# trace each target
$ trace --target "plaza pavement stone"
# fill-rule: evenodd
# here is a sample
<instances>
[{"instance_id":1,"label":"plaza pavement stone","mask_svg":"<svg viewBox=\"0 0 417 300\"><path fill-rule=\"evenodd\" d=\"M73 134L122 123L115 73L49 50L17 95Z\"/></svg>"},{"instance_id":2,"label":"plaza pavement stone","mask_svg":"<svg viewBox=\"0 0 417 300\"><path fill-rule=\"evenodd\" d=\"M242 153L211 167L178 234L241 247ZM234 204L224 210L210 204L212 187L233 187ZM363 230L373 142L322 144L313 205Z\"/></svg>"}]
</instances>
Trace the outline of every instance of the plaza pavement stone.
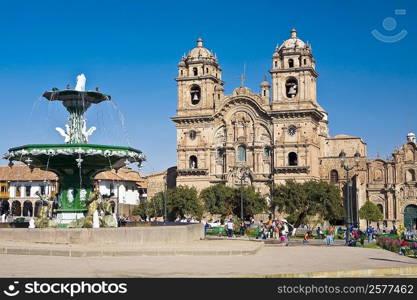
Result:
<instances>
[{"instance_id":1,"label":"plaza pavement stone","mask_svg":"<svg viewBox=\"0 0 417 300\"><path fill-rule=\"evenodd\" d=\"M13 251L20 254L0 254L0 277L36 277L43 278L47 273L49 277L155 277L303 277L369 277L398 276L417 277L417 259L406 257L381 249L358 248L337 246L313 246L261 247L252 255L241 255L252 245L258 246L263 244L244 241L202 241L194 243L176 244L170 247L146 248L137 250L125 249L125 255L109 256L104 260L101 256L87 256L78 249L70 249L72 256L55 256L51 255L55 248L50 250L49 255L25 255L23 251ZM111 248L102 251L115 254L119 249ZM32 250L38 249L40 254L44 245L35 245ZM99 249L90 249L95 251Z\"/></svg>"}]
</instances>

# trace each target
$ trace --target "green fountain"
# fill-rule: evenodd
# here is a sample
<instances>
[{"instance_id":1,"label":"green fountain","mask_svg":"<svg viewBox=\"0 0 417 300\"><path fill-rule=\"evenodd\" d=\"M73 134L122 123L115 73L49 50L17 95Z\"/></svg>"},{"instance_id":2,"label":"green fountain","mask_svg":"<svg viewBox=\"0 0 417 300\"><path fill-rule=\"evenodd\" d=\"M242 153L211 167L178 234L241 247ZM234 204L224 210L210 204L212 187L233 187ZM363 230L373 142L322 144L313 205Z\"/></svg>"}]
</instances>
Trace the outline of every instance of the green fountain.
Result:
<instances>
[{"instance_id":1,"label":"green fountain","mask_svg":"<svg viewBox=\"0 0 417 300\"><path fill-rule=\"evenodd\" d=\"M43 97L50 101L61 101L69 113L68 124L65 125L65 130L61 128L55 128L65 139L65 144L32 144L18 147L10 148L4 156L12 165L14 160L25 163L30 169L37 168L54 172L59 177L59 191L57 199L58 206L56 222L64 225L78 219L83 218L87 210L87 201L94 188L93 179L96 174L103 171L114 169L116 170L124 166L135 163L140 167L145 158L141 151L130 147L88 144L88 138L96 128L92 127L87 130L86 121L84 114L92 104L98 104L104 101L111 101L111 97L98 91L85 91L86 77L82 74L77 77L77 83L75 89L70 89L68 85L66 90L53 89L44 93Z\"/></svg>"}]
</instances>

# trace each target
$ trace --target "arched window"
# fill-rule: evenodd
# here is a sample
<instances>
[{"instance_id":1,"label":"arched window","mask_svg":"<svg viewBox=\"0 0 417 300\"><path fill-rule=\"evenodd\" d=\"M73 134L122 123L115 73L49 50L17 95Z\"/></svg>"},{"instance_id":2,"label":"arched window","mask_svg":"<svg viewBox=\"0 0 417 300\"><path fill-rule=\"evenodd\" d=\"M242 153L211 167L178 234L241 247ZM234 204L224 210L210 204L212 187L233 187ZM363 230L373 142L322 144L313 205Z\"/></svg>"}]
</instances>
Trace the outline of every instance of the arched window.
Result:
<instances>
[{"instance_id":1,"label":"arched window","mask_svg":"<svg viewBox=\"0 0 417 300\"><path fill-rule=\"evenodd\" d=\"M195 66L193 69L193 74L194 76L198 76L198 70Z\"/></svg>"},{"instance_id":2,"label":"arched window","mask_svg":"<svg viewBox=\"0 0 417 300\"><path fill-rule=\"evenodd\" d=\"M406 172L406 182L415 181L416 181L415 171L412 169L408 169Z\"/></svg>"},{"instance_id":3,"label":"arched window","mask_svg":"<svg viewBox=\"0 0 417 300\"><path fill-rule=\"evenodd\" d=\"M192 169L197 169L198 167L198 161L196 156L192 155L191 157L190 155L189 162L189 168Z\"/></svg>"},{"instance_id":4,"label":"arched window","mask_svg":"<svg viewBox=\"0 0 417 300\"><path fill-rule=\"evenodd\" d=\"M296 96L298 91L298 82L296 78L292 77L288 78L285 85L286 87L286 95L288 98L292 98Z\"/></svg>"},{"instance_id":5,"label":"arched window","mask_svg":"<svg viewBox=\"0 0 417 300\"><path fill-rule=\"evenodd\" d=\"M304 57L304 65L308 64L307 63L307 61Z\"/></svg>"},{"instance_id":6,"label":"arched window","mask_svg":"<svg viewBox=\"0 0 417 300\"><path fill-rule=\"evenodd\" d=\"M183 70L180 71L181 76L183 76Z\"/></svg>"},{"instance_id":7,"label":"arched window","mask_svg":"<svg viewBox=\"0 0 417 300\"><path fill-rule=\"evenodd\" d=\"M192 85L190 90L191 102L194 105L198 104L200 102L201 96L201 90L199 86L197 85Z\"/></svg>"},{"instance_id":8,"label":"arched window","mask_svg":"<svg viewBox=\"0 0 417 300\"><path fill-rule=\"evenodd\" d=\"M246 160L246 150L245 146L241 145L239 147L238 145L237 152L237 157L239 162L245 162Z\"/></svg>"},{"instance_id":9,"label":"arched window","mask_svg":"<svg viewBox=\"0 0 417 300\"><path fill-rule=\"evenodd\" d=\"M334 183L338 183L339 179L338 175L338 171L336 170L331 170L330 175L330 182L336 184Z\"/></svg>"},{"instance_id":10,"label":"arched window","mask_svg":"<svg viewBox=\"0 0 417 300\"><path fill-rule=\"evenodd\" d=\"M25 201L23 205L23 216L27 216L29 217L33 216L33 207L31 202L29 201Z\"/></svg>"},{"instance_id":11,"label":"arched window","mask_svg":"<svg viewBox=\"0 0 417 300\"><path fill-rule=\"evenodd\" d=\"M263 96L266 96L266 90L263 90Z\"/></svg>"},{"instance_id":12,"label":"arched window","mask_svg":"<svg viewBox=\"0 0 417 300\"><path fill-rule=\"evenodd\" d=\"M19 201L16 200L12 202L12 215L16 216L20 216L21 214L21 205Z\"/></svg>"},{"instance_id":13,"label":"arched window","mask_svg":"<svg viewBox=\"0 0 417 300\"><path fill-rule=\"evenodd\" d=\"M289 59L288 62L289 68L293 68L294 66L294 60L293 59Z\"/></svg>"},{"instance_id":14,"label":"arched window","mask_svg":"<svg viewBox=\"0 0 417 300\"><path fill-rule=\"evenodd\" d=\"M274 67L277 68L278 66L277 61L274 61Z\"/></svg>"},{"instance_id":15,"label":"arched window","mask_svg":"<svg viewBox=\"0 0 417 300\"><path fill-rule=\"evenodd\" d=\"M9 211L10 207L9 202L7 200L3 199L2 201L1 199L0 209L0 213L3 214Z\"/></svg>"},{"instance_id":16,"label":"arched window","mask_svg":"<svg viewBox=\"0 0 417 300\"><path fill-rule=\"evenodd\" d=\"M267 147L265 147L264 150L264 156L266 157L270 157L271 155L271 148Z\"/></svg>"},{"instance_id":17,"label":"arched window","mask_svg":"<svg viewBox=\"0 0 417 300\"><path fill-rule=\"evenodd\" d=\"M290 166L297 166L298 164L298 157L296 153L294 152L290 152L288 155L288 162Z\"/></svg>"}]
</instances>

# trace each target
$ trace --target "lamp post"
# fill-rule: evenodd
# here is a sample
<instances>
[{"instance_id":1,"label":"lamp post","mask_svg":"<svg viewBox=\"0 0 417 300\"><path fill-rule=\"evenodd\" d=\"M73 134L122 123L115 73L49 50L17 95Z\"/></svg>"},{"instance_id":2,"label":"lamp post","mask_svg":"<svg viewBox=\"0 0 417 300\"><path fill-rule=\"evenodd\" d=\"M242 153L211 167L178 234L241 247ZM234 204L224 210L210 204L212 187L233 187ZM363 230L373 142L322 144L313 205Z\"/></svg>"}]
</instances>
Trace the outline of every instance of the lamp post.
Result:
<instances>
[{"instance_id":1,"label":"lamp post","mask_svg":"<svg viewBox=\"0 0 417 300\"><path fill-rule=\"evenodd\" d=\"M353 223L353 207L352 202L351 183L349 175L349 171L353 170L355 167L359 167L360 157L361 159L359 152L354 153L354 157L355 165L350 167L349 166L345 164L346 157L346 153L342 150L339 155L339 161L340 159L341 166L346 172L346 192L345 196L346 208L346 244L347 246L350 240L350 228Z\"/></svg>"},{"instance_id":2,"label":"lamp post","mask_svg":"<svg viewBox=\"0 0 417 300\"><path fill-rule=\"evenodd\" d=\"M240 175L239 173L238 178L240 181L240 187L241 213L241 234L243 235L244 232L243 231L244 218L243 213L243 182L249 175L249 168L246 166L244 166L240 168Z\"/></svg>"},{"instance_id":3,"label":"lamp post","mask_svg":"<svg viewBox=\"0 0 417 300\"><path fill-rule=\"evenodd\" d=\"M164 206L164 224L166 224L167 214L166 196L166 192L167 188L166 180L167 176L164 176L163 178L164 184L163 182L164 186L163 194Z\"/></svg>"}]
</instances>

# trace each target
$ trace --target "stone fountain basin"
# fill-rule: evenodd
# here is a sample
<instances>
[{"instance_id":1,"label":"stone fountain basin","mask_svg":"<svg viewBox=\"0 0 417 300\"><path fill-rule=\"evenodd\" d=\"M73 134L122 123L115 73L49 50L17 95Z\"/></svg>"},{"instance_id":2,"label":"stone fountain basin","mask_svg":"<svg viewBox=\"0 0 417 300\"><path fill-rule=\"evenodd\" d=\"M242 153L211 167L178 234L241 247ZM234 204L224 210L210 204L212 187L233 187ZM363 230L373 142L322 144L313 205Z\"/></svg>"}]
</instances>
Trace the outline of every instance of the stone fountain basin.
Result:
<instances>
[{"instance_id":1,"label":"stone fountain basin","mask_svg":"<svg viewBox=\"0 0 417 300\"><path fill-rule=\"evenodd\" d=\"M68 89L68 90L47 91L42 96L51 101L69 101L80 100L91 103L97 104L103 101L107 101L111 100L111 96L106 94L101 93L96 91L80 91Z\"/></svg>"},{"instance_id":2,"label":"stone fountain basin","mask_svg":"<svg viewBox=\"0 0 417 300\"><path fill-rule=\"evenodd\" d=\"M117 169L123 167L127 162L140 164L145 158L141 151L130 147L90 144L31 144L18 147L10 148L8 152L4 156L4 158L13 161L20 161L25 163L31 167L45 169L59 173L66 168L78 168L76 159L82 158L81 167L84 171L91 170L94 172L98 172L104 169L108 169L113 168Z\"/></svg>"}]
</instances>

